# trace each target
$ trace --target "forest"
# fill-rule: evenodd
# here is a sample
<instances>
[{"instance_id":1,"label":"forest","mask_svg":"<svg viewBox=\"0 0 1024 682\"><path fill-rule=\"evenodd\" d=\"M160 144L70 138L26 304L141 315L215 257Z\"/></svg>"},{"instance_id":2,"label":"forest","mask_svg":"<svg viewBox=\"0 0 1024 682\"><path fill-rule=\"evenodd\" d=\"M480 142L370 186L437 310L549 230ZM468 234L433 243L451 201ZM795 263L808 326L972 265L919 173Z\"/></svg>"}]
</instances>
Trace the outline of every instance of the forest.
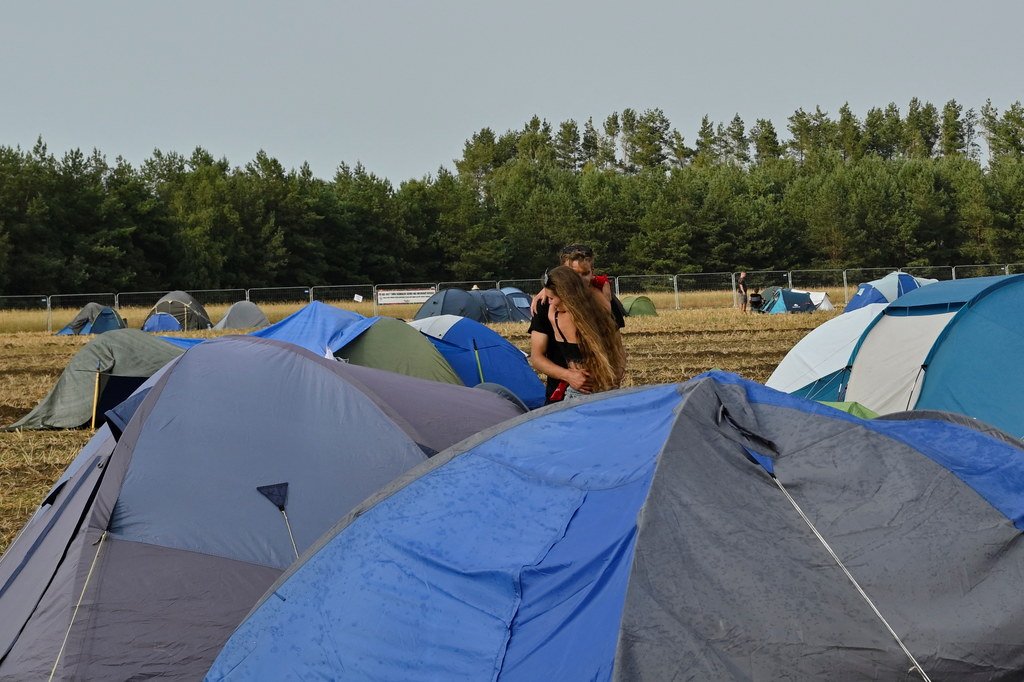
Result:
<instances>
[{"instance_id":1,"label":"forest","mask_svg":"<svg viewBox=\"0 0 1024 682\"><path fill-rule=\"evenodd\" d=\"M315 178L307 165L290 170L264 151L240 167L197 147L191 154L157 150L136 168L120 157L110 163L101 151L70 151L56 158L41 138L31 150L0 145L0 295L326 285L532 277L543 271L565 243L590 243L598 254L598 270L619 274L668 274L725 271L1011 263L1024 261L1024 108L1019 101L1001 112L988 101L977 111L951 100L940 108L914 98L902 109L893 102L858 115L845 105L836 112L796 110L781 132L767 119L716 121L703 117L695 141L685 141L660 109L616 111L600 121L550 123L536 115L519 129L497 133L486 126L470 135L452 169L440 164L436 173L394 184L360 165L340 162L332 179Z\"/></svg>"}]
</instances>

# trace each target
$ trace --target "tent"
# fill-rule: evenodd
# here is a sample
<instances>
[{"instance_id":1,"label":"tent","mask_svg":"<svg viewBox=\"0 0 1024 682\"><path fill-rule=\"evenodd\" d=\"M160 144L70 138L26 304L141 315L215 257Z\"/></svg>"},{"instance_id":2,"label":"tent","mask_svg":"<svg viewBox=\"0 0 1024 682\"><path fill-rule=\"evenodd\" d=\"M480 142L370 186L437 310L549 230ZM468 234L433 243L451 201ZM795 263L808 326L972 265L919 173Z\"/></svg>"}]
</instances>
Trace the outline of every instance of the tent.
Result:
<instances>
[{"instance_id":1,"label":"tent","mask_svg":"<svg viewBox=\"0 0 1024 682\"><path fill-rule=\"evenodd\" d=\"M335 357L356 365L375 368L430 380L463 386L463 381L432 343L406 322L390 317L374 318L374 323L334 353Z\"/></svg>"},{"instance_id":2,"label":"tent","mask_svg":"<svg viewBox=\"0 0 1024 682\"><path fill-rule=\"evenodd\" d=\"M281 577L229 639L206 677L210 682L271 679L604 680L916 680L923 669L934 680L1017 679L1024 668L1024 591L1020 590L1024 521L1024 444L940 419L865 420L722 373L713 373L682 384L620 390L533 411L447 450L358 506Z\"/></svg>"},{"instance_id":3,"label":"tent","mask_svg":"<svg viewBox=\"0 0 1024 682\"><path fill-rule=\"evenodd\" d=\"M926 285L938 282L934 279L919 278L903 272L895 271L879 279L860 284L857 290L845 307L844 312L850 312L872 303L885 303L893 301L904 294Z\"/></svg>"},{"instance_id":4,"label":"tent","mask_svg":"<svg viewBox=\"0 0 1024 682\"><path fill-rule=\"evenodd\" d=\"M519 309L522 314L528 318L532 317L531 310L532 297L524 292L520 289L515 287L503 287L499 290L505 294L508 299Z\"/></svg>"},{"instance_id":5,"label":"tent","mask_svg":"<svg viewBox=\"0 0 1024 682\"><path fill-rule=\"evenodd\" d=\"M840 399L859 402L880 414L913 409L934 409L962 414L988 423L1019 437L1024 436L1024 411L1020 407L1020 390L1024 383L1024 366L1017 355L1024 344L1024 318L1017 313L1024 296L1024 274L942 281L913 290L890 303L861 336L852 353Z\"/></svg>"},{"instance_id":6,"label":"tent","mask_svg":"<svg viewBox=\"0 0 1024 682\"><path fill-rule=\"evenodd\" d=\"M148 377L182 353L182 349L164 340L134 329L117 329L105 333L86 343L72 358L47 396L26 415L5 430L22 429L26 430L72 428L90 424L92 420L94 396L98 388L99 398L97 412L98 422L102 422L104 411L124 399ZM97 385L97 370L100 379Z\"/></svg>"},{"instance_id":7,"label":"tent","mask_svg":"<svg viewBox=\"0 0 1024 682\"><path fill-rule=\"evenodd\" d=\"M626 316L657 316L658 314L654 305L650 298L646 296L627 296L622 299L622 303Z\"/></svg>"},{"instance_id":8,"label":"tent","mask_svg":"<svg viewBox=\"0 0 1024 682\"><path fill-rule=\"evenodd\" d=\"M768 314L783 313L813 312L816 308L808 292L782 288L775 291L770 299L766 299L760 311Z\"/></svg>"},{"instance_id":9,"label":"tent","mask_svg":"<svg viewBox=\"0 0 1024 682\"><path fill-rule=\"evenodd\" d=\"M851 354L864 331L888 303L872 303L861 307L853 312L833 317L812 330L793 346L774 370L765 384L771 388L816 400L837 400Z\"/></svg>"},{"instance_id":10,"label":"tent","mask_svg":"<svg viewBox=\"0 0 1024 682\"><path fill-rule=\"evenodd\" d=\"M376 322L380 318L374 317L368 318L360 314L329 305L318 301L314 301L273 325L249 332L250 336L289 342L321 355L332 354ZM185 348L189 348L205 340L174 337L166 337L167 341Z\"/></svg>"},{"instance_id":11,"label":"tent","mask_svg":"<svg viewBox=\"0 0 1024 682\"><path fill-rule=\"evenodd\" d=\"M114 309L95 302L90 302L85 305L67 325L54 335L67 335L98 334L115 329L120 329L126 326L124 321Z\"/></svg>"},{"instance_id":12,"label":"tent","mask_svg":"<svg viewBox=\"0 0 1024 682\"><path fill-rule=\"evenodd\" d=\"M150 311L142 326L142 331L189 331L213 327L204 307L188 293L179 290L170 292L161 297ZM149 321L160 312L173 316L178 325L176 329L168 328L169 321L164 318L158 318L152 322Z\"/></svg>"},{"instance_id":13,"label":"tent","mask_svg":"<svg viewBox=\"0 0 1024 682\"><path fill-rule=\"evenodd\" d=\"M250 301L238 301L230 306L222 318L214 325L213 329L260 329L269 326L269 321L258 305Z\"/></svg>"},{"instance_id":14,"label":"tent","mask_svg":"<svg viewBox=\"0 0 1024 682\"><path fill-rule=\"evenodd\" d=\"M482 383L497 383L509 389L530 409L543 406L545 398L544 386L530 365L524 353L499 334L481 323L465 318L452 315L441 315L414 321L410 324L428 338L467 386L472 386Z\"/></svg>"},{"instance_id":15,"label":"tent","mask_svg":"<svg viewBox=\"0 0 1024 682\"><path fill-rule=\"evenodd\" d=\"M434 316L448 314L464 317L483 323L491 323L529 321L530 315L524 312L503 293L499 289L465 291L460 289L442 289L434 294L421 305L413 319L418 320Z\"/></svg>"},{"instance_id":16,"label":"tent","mask_svg":"<svg viewBox=\"0 0 1024 682\"><path fill-rule=\"evenodd\" d=\"M0 562L0 680L200 679L231 631L281 572L354 505L429 455L519 412L511 403L485 391L421 380L333 361L287 343L240 335L210 340L187 351L152 387L118 440L105 425L85 447Z\"/></svg>"}]
</instances>

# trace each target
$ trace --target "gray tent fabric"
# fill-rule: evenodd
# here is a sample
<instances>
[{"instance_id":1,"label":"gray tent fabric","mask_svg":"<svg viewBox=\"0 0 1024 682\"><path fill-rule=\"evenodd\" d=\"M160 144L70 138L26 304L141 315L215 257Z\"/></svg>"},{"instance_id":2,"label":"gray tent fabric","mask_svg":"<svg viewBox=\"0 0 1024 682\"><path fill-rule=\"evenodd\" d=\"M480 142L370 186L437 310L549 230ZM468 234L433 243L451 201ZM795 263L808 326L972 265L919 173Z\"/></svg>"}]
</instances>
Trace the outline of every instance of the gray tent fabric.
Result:
<instances>
[{"instance_id":1,"label":"gray tent fabric","mask_svg":"<svg viewBox=\"0 0 1024 682\"><path fill-rule=\"evenodd\" d=\"M147 378L170 361L181 355L183 349L164 340L135 329L125 328L103 333L87 343L71 360L48 395L29 413L5 430L26 430L78 428L91 422L97 369L100 373L100 396L120 378Z\"/></svg>"},{"instance_id":2,"label":"gray tent fabric","mask_svg":"<svg viewBox=\"0 0 1024 682\"><path fill-rule=\"evenodd\" d=\"M212 328L212 324L204 306L188 293L180 290L174 290L162 296L149 312L146 319L158 313L170 314L176 319L182 330L187 331Z\"/></svg>"},{"instance_id":3,"label":"gray tent fabric","mask_svg":"<svg viewBox=\"0 0 1024 682\"><path fill-rule=\"evenodd\" d=\"M923 680L1008 682L1024 675L1024 593L1021 589L1024 451L1008 442L942 419L866 420L715 371L683 384L618 390L543 408L493 427L429 460L368 499L320 539L267 593L222 649L206 680L415 678L513 680Z\"/></svg>"},{"instance_id":4,"label":"gray tent fabric","mask_svg":"<svg viewBox=\"0 0 1024 682\"><path fill-rule=\"evenodd\" d=\"M227 636L278 575L328 528L363 499L434 452L519 413L510 403L485 391L407 377L324 358L290 343L243 335L208 340L192 347L159 375L117 439L106 425L97 431L0 561L0 680L55 679L200 679ZM285 515L259 489L288 483Z\"/></svg>"},{"instance_id":5,"label":"gray tent fabric","mask_svg":"<svg viewBox=\"0 0 1024 682\"><path fill-rule=\"evenodd\" d=\"M126 328L126 324L117 311L105 305L95 302L90 302L85 305L68 324L56 333L56 335L75 335L93 333L102 333L114 329Z\"/></svg>"},{"instance_id":6,"label":"gray tent fabric","mask_svg":"<svg viewBox=\"0 0 1024 682\"><path fill-rule=\"evenodd\" d=\"M269 326L269 320L257 304L250 301L238 301L230 306L222 318L214 325L213 329L259 329Z\"/></svg>"}]
</instances>

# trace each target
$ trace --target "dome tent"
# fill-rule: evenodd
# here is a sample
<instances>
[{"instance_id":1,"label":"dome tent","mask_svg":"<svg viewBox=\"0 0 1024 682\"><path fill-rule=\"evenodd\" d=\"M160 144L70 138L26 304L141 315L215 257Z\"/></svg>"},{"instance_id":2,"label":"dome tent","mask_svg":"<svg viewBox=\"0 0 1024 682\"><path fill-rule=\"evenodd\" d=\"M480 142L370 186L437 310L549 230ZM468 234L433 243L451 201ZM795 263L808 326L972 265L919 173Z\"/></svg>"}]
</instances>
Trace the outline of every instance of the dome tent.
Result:
<instances>
[{"instance_id":1,"label":"dome tent","mask_svg":"<svg viewBox=\"0 0 1024 682\"><path fill-rule=\"evenodd\" d=\"M396 476L457 441L519 413L511 403L489 392L422 380L333 361L288 343L243 336L207 340L189 350L154 383L118 439L105 425L84 448L0 561L0 680L53 679L199 679L235 625L281 572L349 509Z\"/></svg>"},{"instance_id":2,"label":"dome tent","mask_svg":"<svg viewBox=\"0 0 1024 682\"><path fill-rule=\"evenodd\" d=\"M1016 580L1023 557L1024 496L1006 481L1024 476L1024 451L1016 444L943 419L885 421L865 420L719 372L679 385L610 392L514 418L439 455L360 505L282 576L230 638L207 675L209 682L268 679L403 679L407 678L517 680L671 680L683 671L693 679L831 679L838 670L851 679L909 679L907 670L917 667L938 681L1024 670L1017 634L1024 625L1024 595Z\"/></svg>"},{"instance_id":3,"label":"dome tent","mask_svg":"<svg viewBox=\"0 0 1024 682\"><path fill-rule=\"evenodd\" d=\"M642 316L658 316L657 310L649 297L640 295L641 296L627 296L622 299L622 304L626 315L631 317Z\"/></svg>"},{"instance_id":4,"label":"dome tent","mask_svg":"<svg viewBox=\"0 0 1024 682\"><path fill-rule=\"evenodd\" d=\"M932 279L915 277L907 273L895 271L879 279L860 284L857 290L845 307L844 312L850 312L873 303L887 303L897 299L904 294L926 285L934 283L938 280Z\"/></svg>"},{"instance_id":5,"label":"dome tent","mask_svg":"<svg viewBox=\"0 0 1024 682\"><path fill-rule=\"evenodd\" d=\"M496 289L464 291L460 289L442 289L434 294L423 304L414 316L415 321L434 316L449 314L468 318L481 323L492 323L529 321L529 315L523 311L501 291Z\"/></svg>"},{"instance_id":6,"label":"dome tent","mask_svg":"<svg viewBox=\"0 0 1024 682\"><path fill-rule=\"evenodd\" d=\"M115 309L96 302L90 302L85 305L67 325L54 334L57 335L69 335L98 334L115 329L122 329L126 326L124 321Z\"/></svg>"},{"instance_id":7,"label":"dome tent","mask_svg":"<svg viewBox=\"0 0 1024 682\"><path fill-rule=\"evenodd\" d=\"M211 321L204 307L188 293L179 290L170 292L161 297L150 311L142 326L142 331L188 331L204 329L208 329L212 327ZM166 314L172 316L178 325L176 329L169 328L169 322L164 318L155 317L159 314Z\"/></svg>"},{"instance_id":8,"label":"dome tent","mask_svg":"<svg viewBox=\"0 0 1024 682\"><path fill-rule=\"evenodd\" d=\"M258 305L250 301L238 301L230 306L221 319L214 325L213 329L260 329L269 326L269 321Z\"/></svg>"}]
</instances>

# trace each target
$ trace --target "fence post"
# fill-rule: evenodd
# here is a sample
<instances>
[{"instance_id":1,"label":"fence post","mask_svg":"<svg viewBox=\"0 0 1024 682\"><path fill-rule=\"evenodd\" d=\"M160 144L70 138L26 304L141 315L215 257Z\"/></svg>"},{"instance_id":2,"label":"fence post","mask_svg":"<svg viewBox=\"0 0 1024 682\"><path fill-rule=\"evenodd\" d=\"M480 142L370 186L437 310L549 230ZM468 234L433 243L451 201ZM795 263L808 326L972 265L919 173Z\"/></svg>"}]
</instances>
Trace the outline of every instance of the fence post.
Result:
<instances>
[{"instance_id":1,"label":"fence post","mask_svg":"<svg viewBox=\"0 0 1024 682\"><path fill-rule=\"evenodd\" d=\"M844 269L842 272L843 279L844 299L844 304L849 304L848 282L847 275L847 271Z\"/></svg>"},{"instance_id":2,"label":"fence post","mask_svg":"<svg viewBox=\"0 0 1024 682\"><path fill-rule=\"evenodd\" d=\"M47 332L52 334L52 313L51 300L52 296L48 295L46 299L47 315Z\"/></svg>"},{"instance_id":3,"label":"fence post","mask_svg":"<svg viewBox=\"0 0 1024 682\"><path fill-rule=\"evenodd\" d=\"M793 288L792 271L787 271L787 278L788 288L791 289Z\"/></svg>"},{"instance_id":4,"label":"fence post","mask_svg":"<svg viewBox=\"0 0 1024 682\"><path fill-rule=\"evenodd\" d=\"M680 311L680 297L679 293L677 276L672 274L672 278L674 294L675 309Z\"/></svg>"}]
</instances>

